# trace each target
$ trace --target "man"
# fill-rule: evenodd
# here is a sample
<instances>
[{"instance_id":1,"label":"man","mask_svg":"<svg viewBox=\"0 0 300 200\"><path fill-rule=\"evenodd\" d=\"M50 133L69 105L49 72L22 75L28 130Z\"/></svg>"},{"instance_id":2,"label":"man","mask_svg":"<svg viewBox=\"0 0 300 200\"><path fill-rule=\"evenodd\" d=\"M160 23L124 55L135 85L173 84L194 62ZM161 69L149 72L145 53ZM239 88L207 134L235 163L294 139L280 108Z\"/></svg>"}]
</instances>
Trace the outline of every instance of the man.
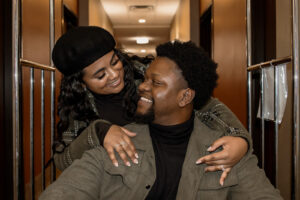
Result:
<instances>
[{"instance_id":1,"label":"man","mask_svg":"<svg viewBox=\"0 0 300 200\"><path fill-rule=\"evenodd\" d=\"M66 169L59 179L42 194L41 199L181 199L282 199L279 194L270 183L262 170L257 167L257 158L249 152L231 171L223 185L219 184L220 171L214 172L205 172L205 165L197 164L195 162L199 156L205 156L211 143L222 135L221 131L213 130L202 123L198 118L194 118L193 108L199 109L208 101L216 84L217 77L216 72L216 64L206 56L202 49L198 48L191 42L180 42L176 41L157 46L157 57L147 70L144 81L139 88L140 97L137 110L137 120L147 124L142 125L134 124L126 126L129 130L139 133L133 140L139 156L138 164L129 168L124 165L114 167L104 149L100 147L89 151L79 160ZM95 121L95 132L97 122Z\"/></svg>"}]
</instances>

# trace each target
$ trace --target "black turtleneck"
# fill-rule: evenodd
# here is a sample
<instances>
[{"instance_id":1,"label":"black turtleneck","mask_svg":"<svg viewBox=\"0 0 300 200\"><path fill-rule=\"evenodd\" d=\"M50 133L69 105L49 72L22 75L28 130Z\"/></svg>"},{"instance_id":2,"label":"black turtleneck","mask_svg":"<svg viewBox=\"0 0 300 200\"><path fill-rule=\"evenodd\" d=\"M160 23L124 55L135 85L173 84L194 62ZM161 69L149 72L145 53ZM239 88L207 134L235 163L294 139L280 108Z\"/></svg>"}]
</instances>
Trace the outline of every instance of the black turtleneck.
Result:
<instances>
[{"instance_id":1,"label":"black turtleneck","mask_svg":"<svg viewBox=\"0 0 300 200\"><path fill-rule=\"evenodd\" d=\"M156 179L154 184L146 199L149 200L171 200L176 199L177 191L179 183L181 176L181 172L190 136L193 130L194 124L194 113L191 118L187 121L181 124L170 126L164 126L156 124L150 124L149 128L154 150L156 163Z\"/></svg>"},{"instance_id":2,"label":"black turtleneck","mask_svg":"<svg viewBox=\"0 0 300 200\"><path fill-rule=\"evenodd\" d=\"M105 137L108 130L112 124L115 124L121 126L123 126L132 122L133 121L129 119L126 114L126 109L122 106L124 97L126 91L124 88L120 93L116 94L104 95L100 95L92 92L98 113L100 118L109 121L111 124L101 123L97 123L98 129L97 134L101 145L103 146L104 137Z\"/></svg>"}]
</instances>

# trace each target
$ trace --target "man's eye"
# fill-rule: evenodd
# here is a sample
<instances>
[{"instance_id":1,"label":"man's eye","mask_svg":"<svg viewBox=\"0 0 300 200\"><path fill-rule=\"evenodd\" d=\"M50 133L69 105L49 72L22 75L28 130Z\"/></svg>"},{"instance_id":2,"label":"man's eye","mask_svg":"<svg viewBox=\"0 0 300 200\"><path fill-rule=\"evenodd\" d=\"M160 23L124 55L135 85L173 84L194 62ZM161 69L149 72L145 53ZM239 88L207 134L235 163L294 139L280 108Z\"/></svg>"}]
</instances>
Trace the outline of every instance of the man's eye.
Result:
<instances>
[{"instance_id":1,"label":"man's eye","mask_svg":"<svg viewBox=\"0 0 300 200\"><path fill-rule=\"evenodd\" d=\"M159 85L163 84L159 81L154 80L152 81L154 85Z\"/></svg>"}]
</instances>

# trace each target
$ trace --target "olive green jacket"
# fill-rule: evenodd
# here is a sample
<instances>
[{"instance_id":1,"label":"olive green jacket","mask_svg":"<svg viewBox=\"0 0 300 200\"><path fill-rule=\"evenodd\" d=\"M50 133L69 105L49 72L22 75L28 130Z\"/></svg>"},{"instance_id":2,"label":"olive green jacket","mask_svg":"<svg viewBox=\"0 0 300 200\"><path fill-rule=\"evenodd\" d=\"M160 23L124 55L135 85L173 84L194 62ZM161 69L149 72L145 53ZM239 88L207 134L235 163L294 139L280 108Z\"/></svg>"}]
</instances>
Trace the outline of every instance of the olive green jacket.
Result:
<instances>
[{"instance_id":1,"label":"olive green jacket","mask_svg":"<svg viewBox=\"0 0 300 200\"><path fill-rule=\"evenodd\" d=\"M100 143L97 136L96 132L92 130L95 127L91 126L87 126L79 135L78 130L87 124L75 120L70 122L70 126L67 131L64 132L62 137L63 141L67 146L61 144L56 147L56 152L54 155L54 159L56 167L62 171L70 165L75 159L79 159L85 151L100 146ZM205 124L209 127L214 130L218 130L222 132L222 136L227 136L225 135L243 137L247 141L249 145L249 149L252 149L252 142L251 137L247 131L231 110L216 98L211 98L205 106L200 110L195 112L197 117ZM94 105L92 96L90 96L91 100L91 104ZM103 120L101 121L109 123L108 121Z\"/></svg>"},{"instance_id":2,"label":"olive green jacket","mask_svg":"<svg viewBox=\"0 0 300 200\"><path fill-rule=\"evenodd\" d=\"M44 200L53 199L57 200L64 199L70 199L74 200L81 199L90 200L107 199L117 199L136 200L145 199L152 187L156 178L156 172L155 157L151 139L149 132L148 125L142 125L132 124L125 127L139 134L132 139L139 155L139 163L135 164L131 163L132 167L128 167L122 164L118 167L114 167L109 158L106 152L101 146L88 151L63 172L56 182L49 186L41 196L39 200ZM196 165L195 162L199 157L209 154L206 149L217 139L224 135L220 131L211 129L203 123L197 118L195 118L194 129L191 135L182 169L182 173L177 194L177 199L193 200L194 199L211 200L219 199L217 200L234 199L238 200L257 199L282 199L277 191L271 184L267 178L263 170L259 169L257 165L257 158L249 151L246 155L232 170L222 187L219 183L221 171L204 173L205 164L200 165ZM95 127L96 121L90 125Z\"/></svg>"}]
</instances>

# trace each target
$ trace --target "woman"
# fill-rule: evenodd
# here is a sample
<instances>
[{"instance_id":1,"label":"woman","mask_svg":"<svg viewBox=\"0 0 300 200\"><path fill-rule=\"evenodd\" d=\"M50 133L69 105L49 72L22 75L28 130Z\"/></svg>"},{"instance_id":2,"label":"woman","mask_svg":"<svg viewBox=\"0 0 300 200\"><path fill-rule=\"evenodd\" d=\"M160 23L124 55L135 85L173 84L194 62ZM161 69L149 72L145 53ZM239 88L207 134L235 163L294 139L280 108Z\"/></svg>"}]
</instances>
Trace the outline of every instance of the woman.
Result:
<instances>
[{"instance_id":1,"label":"woman","mask_svg":"<svg viewBox=\"0 0 300 200\"><path fill-rule=\"evenodd\" d=\"M114 165L119 166L114 151L117 151L119 155L127 166L131 165L127 156L136 164L138 156L133 145L128 137L136 135L121 127L133 121L133 116L135 112L138 95L136 91L136 84L143 76L143 71L152 59L148 58L130 57L116 49L114 39L110 33L103 29L98 27L78 27L68 32L58 40L53 50L53 61L58 70L64 75L61 82L61 89L59 98L58 111L60 119L58 126L59 143L55 147L55 153L54 158L56 166L62 171L71 164L74 159L80 158L85 151L100 145L106 149ZM224 126L227 131L224 136L215 142L207 151L213 151L222 145L223 151L209 155L198 160L196 164L203 163L208 164L207 171L223 170L220 182L221 184L233 165L237 163L247 151L249 145L251 149L251 138L247 132L229 109L217 100L212 98L201 110L195 113L209 128L224 130ZM93 135L90 130L94 119L103 119L103 123L96 129L97 134Z\"/></svg>"}]
</instances>

